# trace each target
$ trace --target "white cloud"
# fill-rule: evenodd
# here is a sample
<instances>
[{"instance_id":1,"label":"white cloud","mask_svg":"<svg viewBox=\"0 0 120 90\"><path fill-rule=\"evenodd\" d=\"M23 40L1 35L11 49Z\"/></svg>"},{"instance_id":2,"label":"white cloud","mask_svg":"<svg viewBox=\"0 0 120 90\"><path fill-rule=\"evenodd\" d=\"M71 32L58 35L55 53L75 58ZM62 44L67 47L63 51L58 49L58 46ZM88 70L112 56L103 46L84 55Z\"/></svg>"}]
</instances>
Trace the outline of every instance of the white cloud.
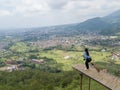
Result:
<instances>
[{"instance_id":1,"label":"white cloud","mask_svg":"<svg viewBox=\"0 0 120 90\"><path fill-rule=\"evenodd\" d=\"M62 11L69 12L84 13L89 14L91 11L91 13L95 13L95 12L97 13L104 12L108 10L112 10L111 11L118 9L120 5L120 0L99 0L101 1L95 0L7 0L3 1L0 1L2 6L0 8L2 7L4 11L4 9L8 9L9 12L13 12L15 14L27 15L30 14L39 14L52 12L56 11L56 10L60 12Z\"/></svg>"},{"instance_id":2,"label":"white cloud","mask_svg":"<svg viewBox=\"0 0 120 90\"><path fill-rule=\"evenodd\" d=\"M0 9L9 11L10 12L14 14L14 15L19 14L23 15L36 13L41 12L46 12L50 10L50 9L47 4L46 1L40 0L6 0L4 1L0 1L0 7L1 5Z\"/></svg>"},{"instance_id":3,"label":"white cloud","mask_svg":"<svg viewBox=\"0 0 120 90\"><path fill-rule=\"evenodd\" d=\"M31 0L21 0L21 2L18 6L17 4L14 11L14 13L24 15L30 15L35 13L35 14L39 13L48 12L50 10L45 2L43 1L33 0L35 1Z\"/></svg>"},{"instance_id":4,"label":"white cloud","mask_svg":"<svg viewBox=\"0 0 120 90\"><path fill-rule=\"evenodd\" d=\"M4 16L11 15L11 13L9 11L5 10L0 10L0 16Z\"/></svg>"},{"instance_id":5,"label":"white cloud","mask_svg":"<svg viewBox=\"0 0 120 90\"><path fill-rule=\"evenodd\" d=\"M104 16L118 9L120 9L120 0L0 0L0 18L4 16L6 17L9 16L7 19L5 18L7 23L8 18L10 18L10 16L12 16L12 20L10 19L8 20L14 21L13 24L14 22L13 27L15 23L16 24L17 20L16 22L17 18L20 24L21 22L21 26L24 26L22 21L21 20L23 20L28 24L26 25L31 25L31 23L35 26L36 25L44 23L44 25L51 25L50 21L53 24L61 24L65 23L80 22L89 18L95 17L98 16ZM1 21L0 23L2 26L2 20L0 20ZM29 21L31 18L31 22L30 23ZM20 20L19 20L20 17L22 19ZM35 21L38 20L37 22ZM15 20L13 20L14 18Z\"/></svg>"},{"instance_id":6,"label":"white cloud","mask_svg":"<svg viewBox=\"0 0 120 90\"><path fill-rule=\"evenodd\" d=\"M63 7L71 0L46 0L46 2L51 9L63 9Z\"/></svg>"}]
</instances>

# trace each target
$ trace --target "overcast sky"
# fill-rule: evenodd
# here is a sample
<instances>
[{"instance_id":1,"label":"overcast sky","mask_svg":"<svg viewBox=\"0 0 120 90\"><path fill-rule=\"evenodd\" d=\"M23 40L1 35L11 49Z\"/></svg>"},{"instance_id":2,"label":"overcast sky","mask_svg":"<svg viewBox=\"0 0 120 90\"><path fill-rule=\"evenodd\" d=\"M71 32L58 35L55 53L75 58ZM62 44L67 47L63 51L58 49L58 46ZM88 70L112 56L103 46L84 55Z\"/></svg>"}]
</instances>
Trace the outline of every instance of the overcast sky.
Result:
<instances>
[{"instance_id":1,"label":"overcast sky","mask_svg":"<svg viewBox=\"0 0 120 90\"><path fill-rule=\"evenodd\" d=\"M81 22L89 18L104 16L111 13L112 12L117 10L120 9L120 0L0 0L0 29L3 28L13 28L32 27L38 27L43 26L56 25L74 23Z\"/></svg>"}]
</instances>

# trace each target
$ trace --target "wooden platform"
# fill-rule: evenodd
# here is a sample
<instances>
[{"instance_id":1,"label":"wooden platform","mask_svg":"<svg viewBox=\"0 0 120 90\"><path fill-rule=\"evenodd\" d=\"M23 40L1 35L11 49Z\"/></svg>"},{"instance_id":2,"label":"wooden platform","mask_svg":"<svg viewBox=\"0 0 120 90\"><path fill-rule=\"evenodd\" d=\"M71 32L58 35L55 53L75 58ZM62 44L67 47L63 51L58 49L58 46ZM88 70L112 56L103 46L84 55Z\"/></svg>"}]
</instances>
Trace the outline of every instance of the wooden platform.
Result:
<instances>
[{"instance_id":1,"label":"wooden platform","mask_svg":"<svg viewBox=\"0 0 120 90\"><path fill-rule=\"evenodd\" d=\"M77 64L79 65L74 65L73 68L78 71L81 73L79 74L83 74L92 79L96 81L101 84L107 88L111 90L120 90L120 78L114 76L108 73L102 71L98 72L97 72L95 68L91 67L90 66L90 70L85 70L85 65L83 64Z\"/></svg>"}]
</instances>

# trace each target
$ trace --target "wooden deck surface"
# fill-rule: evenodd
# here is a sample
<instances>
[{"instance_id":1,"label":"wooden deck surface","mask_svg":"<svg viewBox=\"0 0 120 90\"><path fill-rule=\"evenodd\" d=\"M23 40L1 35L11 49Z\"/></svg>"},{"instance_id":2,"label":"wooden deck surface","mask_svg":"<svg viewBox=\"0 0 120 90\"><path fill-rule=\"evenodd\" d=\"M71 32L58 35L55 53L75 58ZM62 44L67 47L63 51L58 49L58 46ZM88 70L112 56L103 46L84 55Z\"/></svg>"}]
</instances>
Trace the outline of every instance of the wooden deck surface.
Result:
<instances>
[{"instance_id":1,"label":"wooden deck surface","mask_svg":"<svg viewBox=\"0 0 120 90\"><path fill-rule=\"evenodd\" d=\"M108 73L102 71L98 72L96 70L94 67L90 67L90 70L85 70L85 65L83 64L77 64L79 65L74 65L73 68L78 71L82 74L83 74L96 81L106 87L111 90L120 90L120 78L114 76Z\"/></svg>"}]
</instances>

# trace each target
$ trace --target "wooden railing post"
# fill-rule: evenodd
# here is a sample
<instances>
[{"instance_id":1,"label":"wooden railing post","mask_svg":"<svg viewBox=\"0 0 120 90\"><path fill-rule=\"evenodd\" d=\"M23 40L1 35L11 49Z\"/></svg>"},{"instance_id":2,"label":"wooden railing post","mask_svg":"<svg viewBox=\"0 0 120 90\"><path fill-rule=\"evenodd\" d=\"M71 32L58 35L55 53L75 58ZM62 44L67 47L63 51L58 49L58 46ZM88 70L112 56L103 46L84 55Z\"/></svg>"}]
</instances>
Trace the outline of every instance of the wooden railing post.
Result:
<instances>
[{"instance_id":1,"label":"wooden railing post","mask_svg":"<svg viewBox=\"0 0 120 90\"><path fill-rule=\"evenodd\" d=\"M89 86L88 90L90 90L91 80L91 78L89 78Z\"/></svg>"},{"instance_id":2,"label":"wooden railing post","mask_svg":"<svg viewBox=\"0 0 120 90\"><path fill-rule=\"evenodd\" d=\"M83 82L82 83L83 79L82 81L83 77L83 74L80 74L80 90L82 90L82 84Z\"/></svg>"}]
</instances>

